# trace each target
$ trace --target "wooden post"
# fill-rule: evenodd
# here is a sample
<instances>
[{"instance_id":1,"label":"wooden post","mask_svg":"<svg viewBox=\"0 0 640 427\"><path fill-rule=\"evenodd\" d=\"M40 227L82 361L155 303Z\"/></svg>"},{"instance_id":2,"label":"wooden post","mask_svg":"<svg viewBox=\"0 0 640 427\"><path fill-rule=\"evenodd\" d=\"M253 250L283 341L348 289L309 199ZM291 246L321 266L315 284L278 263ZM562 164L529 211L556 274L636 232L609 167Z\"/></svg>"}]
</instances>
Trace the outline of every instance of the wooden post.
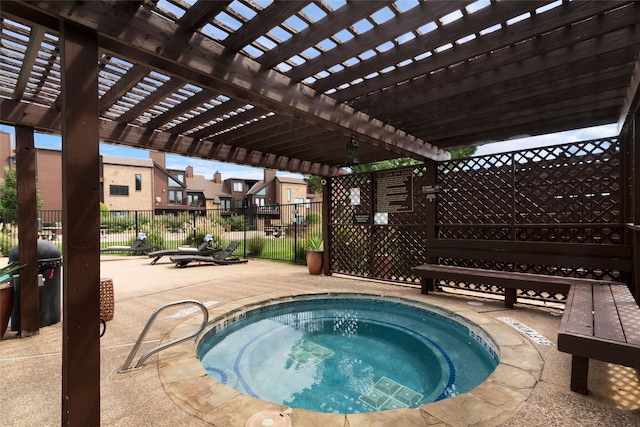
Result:
<instances>
[{"instance_id":1,"label":"wooden post","mask_svg":"<svg viewBox=\"0 0 640 427\"><path fill-rule=\"evenodd\" d=\"M99 234L99 132L98 109L98 50L97 33L62 21L60 31L61 36L62 108L63 235L64 248L62 382L62 426L100 426L100 359L99 336L99 277L100 273Z\"/></svg>"},{"instance_id":2,"label":"wooden post","mask_svg":"<svg viewBox=\"0 0 640 427\"><path fill-rule=\"evenodd\" d=\"M17 125L15 129L16 139L16 166L17 202L19 254L18 261L20 265L25 265L19 272L20 279L19 284L19 305L18 310L20 322L20 337L26 337L38 334L40 325L39 314L39 289L37 281L38 273L36 195L36 154L34 144L34 128Z\"/></svg>"},{"instance_id":3,"label":"wooden post","mask_svg":"<svg viewBox=\"0 0 640 427\"><path fill-rule=\"evenodd\" d=\"M637 109L629 119L631 129L629 133L629 143L631 146L632 159L631 164L631 176L632 180L631 187L631 192L632 202L631 200L633 223L631 226L633 254L633 269L631 278L633 286L632 291L636 301L640 305L640 109Z\"/></svg>"},{"instance_id":4,"label":"wooden post","mask_svg":"<svg viewBox=\"0 0 640 427\"><path fill-rule=\"evenodd\" d=\"M438 165L435 161L429 160L425 162L426 170L425 174L426 178L426 185L432 187L434 190L432 201L428 203L425 213L426 222L425 223L427 238L433 238L437 237L437 229L436 231L438 204L440 199L437 187L438 182L437 180L438 172L437 174ZM421 293L426 295L430 291L436 291L436 279L421 278ZM426 241L423 249L427 251L427 262L437 262L429 254L430 250L426 245Z\"/></svg>"},{"instance_id":5,"label":"wooden post","mask_svg":"<svg viewBox=\"0 0 640 427\"><path fill-rule=\"evenodd\" d=\"M331 213L331 199L332 191L331 193L332 178L328 177L322 179L327 182L322 186L323 197L322 204L322 230L324 243L323 260L323 274L327 276L331 275L331 263L332 255L331 251L332 247L331 230L329 226L329 222Z\"/></svg>"}]
</instances>

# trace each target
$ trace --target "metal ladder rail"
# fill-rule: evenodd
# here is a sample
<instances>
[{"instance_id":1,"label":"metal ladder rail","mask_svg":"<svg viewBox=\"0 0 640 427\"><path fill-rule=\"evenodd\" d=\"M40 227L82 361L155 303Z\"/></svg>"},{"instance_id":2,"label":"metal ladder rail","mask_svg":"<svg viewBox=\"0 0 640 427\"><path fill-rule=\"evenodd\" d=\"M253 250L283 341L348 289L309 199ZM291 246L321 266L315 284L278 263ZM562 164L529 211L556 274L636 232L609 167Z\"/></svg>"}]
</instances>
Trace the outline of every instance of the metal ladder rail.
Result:
<instances>
[{"instance_id":1,"label":"metal ladder rail","mask_svg":"<svg viewBox=\"0 0 640 427\"><path fill-rule=\"evenodd\" d=\"M118 372L123 373L129 372L135 370L141 369L145 360L152 355L160 351L197 336L204 330L208 323L209 316L206 306L200 302L195 300L181 300L166 304L156 309L147 322L130 353ZM135 367L130 367L131 362L139 349L148 331L160 312L167 308L183 304L194 304L200 308L204 315L202 325L194 332L184 337L162 344L151 349L142 355Z\"/></svg>"}]
</instances>

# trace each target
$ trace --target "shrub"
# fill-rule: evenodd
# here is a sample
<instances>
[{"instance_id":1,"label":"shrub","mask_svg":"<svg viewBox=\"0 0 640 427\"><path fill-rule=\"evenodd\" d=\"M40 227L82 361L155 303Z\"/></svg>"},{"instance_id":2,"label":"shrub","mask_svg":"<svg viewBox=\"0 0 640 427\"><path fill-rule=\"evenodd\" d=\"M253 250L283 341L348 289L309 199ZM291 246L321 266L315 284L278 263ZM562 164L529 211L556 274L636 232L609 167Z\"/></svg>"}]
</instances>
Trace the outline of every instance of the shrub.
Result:
<instances>
[{"instance_id":1,"label":"shrub","mask_svg":"<svg viewBox=\"0 0 640 427\"><path fill-rule=\"evenodd\" d=\"M217 235L204 229L197 228L195 233L191 234L184 239L183 244L191 246L196 247L200 246L203 242L206 235L211 234L214 239L208 245L212 247L221 246L220 234L218 233Z\"/></svg>"},{"instance_id":2,"label":"shrub","mask_svg":"<svg viewBox=\"0 0 640 427\"><path fill-rule=\"evenodd\" d=\"M157 246L156 250L164 249L166 244L164 237L164 233L160 231L154 231L145 231L147 235L144 241L144 245L155 245ZM129 243L132 244L135 242L135 238ZM131 253L134 254L136 253Z\"/></svg>"},{"instance_id":3,"label":"shrub","mask_svg":"<svg viewBox=\"0 0 640 427\"><path fill-rule=\"evenodd\" d=\"M234 231L240 231L244 229L244 226L245 220L243 215L232 215L227 222L231 224L231 230Z\"/></svg>"},{"instance_id":4,"label":"shrub","mask_svg":"<svg viewBox=\"0 0 640 427\"><path fill-rule=\"evenodd\" d=\"M247 254L251 256L261 256L264 244L264 239L259 236L254 236L248 240L247 245Z\"/></svg>"},{"instance_id":5,"label":"shrub","mask_svg":"<svg viewBox=\"0 0 640 427\"><path fill-rule=\"evenodd\" d=\"M322 217L320 213L315 212L311 212L306 215L306 220L307 224L317 224L322 222Z\"/></svg>"},{"instance_id":6,"label":"shrub","mask_svg":"<svg viewBox=\"0 0 640 427\"><path fill-rule=\"evenodd\" d=\"M165 214L160 216L156 218L156 226L163 227L169 231L178 230L185 230L188 224L191 224L192 220L188 214L184 213L177 214Z\"/></svg>"},{"instance_id":7,"label":"shrub","mask_svg":"<svg viewBox=\"0 0 640 427\"><path fill-rule=\"evenodd\" d=\"M135 228L135 219L129 216L120 216L112 212L101 212L101 228L109 229L112 233L121 233Z\"/></svg>"},{"instance_id":8,"label":"shrub","mask_svg":"<svg viewBox=\"0 0 640 427\"><path fill-rule=\"evenodd\" d=\"M8 256L9 253L12 248L16 245L17 245L17 239L12 238L10 235L2 234L0 234L0 252L1 252L3 256Z\"/></svg>"}]
</instances>

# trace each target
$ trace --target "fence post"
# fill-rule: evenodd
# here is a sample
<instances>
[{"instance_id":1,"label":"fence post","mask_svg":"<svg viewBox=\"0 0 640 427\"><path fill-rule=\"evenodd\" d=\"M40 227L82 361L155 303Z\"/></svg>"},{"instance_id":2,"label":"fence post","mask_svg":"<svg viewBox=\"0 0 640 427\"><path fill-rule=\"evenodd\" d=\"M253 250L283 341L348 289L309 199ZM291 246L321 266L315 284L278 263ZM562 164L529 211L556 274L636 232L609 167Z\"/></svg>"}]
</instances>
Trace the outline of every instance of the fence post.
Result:
<instances>
[{"instance_id":1,"label":"fence post","mask_svg":"<svg viewBox=\"0 0 640 427\"><path fill-rule=\"evenodd\" d=\"M294 207L293 212L294 232L294 263L298 264L297 263L298 261L297 254L297 227L298 217L297 219L298 211L298 204L295 204Z\"/></svg>"},{"instance_id":2,"label":"fence post","mask_svg":"<svg viewBox=\"0 0 640 427\"><path fill-rule=\"evenodd\" d=\"M192 230L193 235L194 243L195 241L196 236L197 218L197 212L195 211L193 211L193 232Z\"/></svg>"},{"instance_id":3,"label":"fence post","mask_svg":"<svg viewBox=\"0 0 640 427\"><path fill-rule=\"evenodd\" d=\"M245 199L243 203L243 258L245 258L246 260L247 254L247 220L248 222L247 213L247 199Z\"/></svg>"},{"instance_id":4,"label":"fence post","mask_svg":"<svg viewBox=\"0 0 640 427\"><path fill-rule=\"evenodd\" d=\"M135 210L135 219L136 237L139 232L140 232L139 225L139 217L138 215L139 211L137 210Z\"/></svg>"}]
</instances>

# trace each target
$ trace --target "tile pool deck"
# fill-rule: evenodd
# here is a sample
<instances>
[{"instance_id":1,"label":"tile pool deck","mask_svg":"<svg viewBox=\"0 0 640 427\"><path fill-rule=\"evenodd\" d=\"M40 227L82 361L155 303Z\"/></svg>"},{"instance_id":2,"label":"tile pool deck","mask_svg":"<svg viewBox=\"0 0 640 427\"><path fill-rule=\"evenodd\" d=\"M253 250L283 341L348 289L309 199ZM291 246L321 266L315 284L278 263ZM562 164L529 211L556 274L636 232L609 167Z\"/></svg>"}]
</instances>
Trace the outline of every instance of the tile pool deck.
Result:
<instances>
[{"instance_id":1,"label":"tile pool deck","mask_svg":"<svg viewBox=\"0 0 640 427\"><path fill-rule=\"evenodd\" d=\"M295 427L421 426L623 426L640 427L640 382L635 370L591 360L588 397L569 391L570 356L557 351L556 345L541 345L499 318L509 317L533 329L552 343L556 342L560 309L519 305L513 310L505 309L501 301L440 293L421 295L419 289L339 276L310 276L305 267L250 259L248 264L224 266L196 266L180 270L164 258L156 265L150 265L148 257L102 256L101 277L113 279L115 298L115 315L101 341L101 426L243 426L252 415L263 410L286 411L286 407L244 396L203 376L204 371L193 358L193 339L147 359L142 369L124 374L117 373L151 313L162 304L183 299L194 299L210 304L210 320L232 308L292 294L346 291L391 295L421 301L457 312L484 326L500 345L502 363L489 380L469 393L417 408L356 415L322 414L295 409L289 415ZM55 426L61 424L61 357L62 327L61 323L42 328L39 335L24 339L17 338L14 332L8 332L0 343L0 426ZM176 307L159 316L133 363L150 347L198 323L197 317L180 317L183 307Z\"/></svg>"}]
</instances>

